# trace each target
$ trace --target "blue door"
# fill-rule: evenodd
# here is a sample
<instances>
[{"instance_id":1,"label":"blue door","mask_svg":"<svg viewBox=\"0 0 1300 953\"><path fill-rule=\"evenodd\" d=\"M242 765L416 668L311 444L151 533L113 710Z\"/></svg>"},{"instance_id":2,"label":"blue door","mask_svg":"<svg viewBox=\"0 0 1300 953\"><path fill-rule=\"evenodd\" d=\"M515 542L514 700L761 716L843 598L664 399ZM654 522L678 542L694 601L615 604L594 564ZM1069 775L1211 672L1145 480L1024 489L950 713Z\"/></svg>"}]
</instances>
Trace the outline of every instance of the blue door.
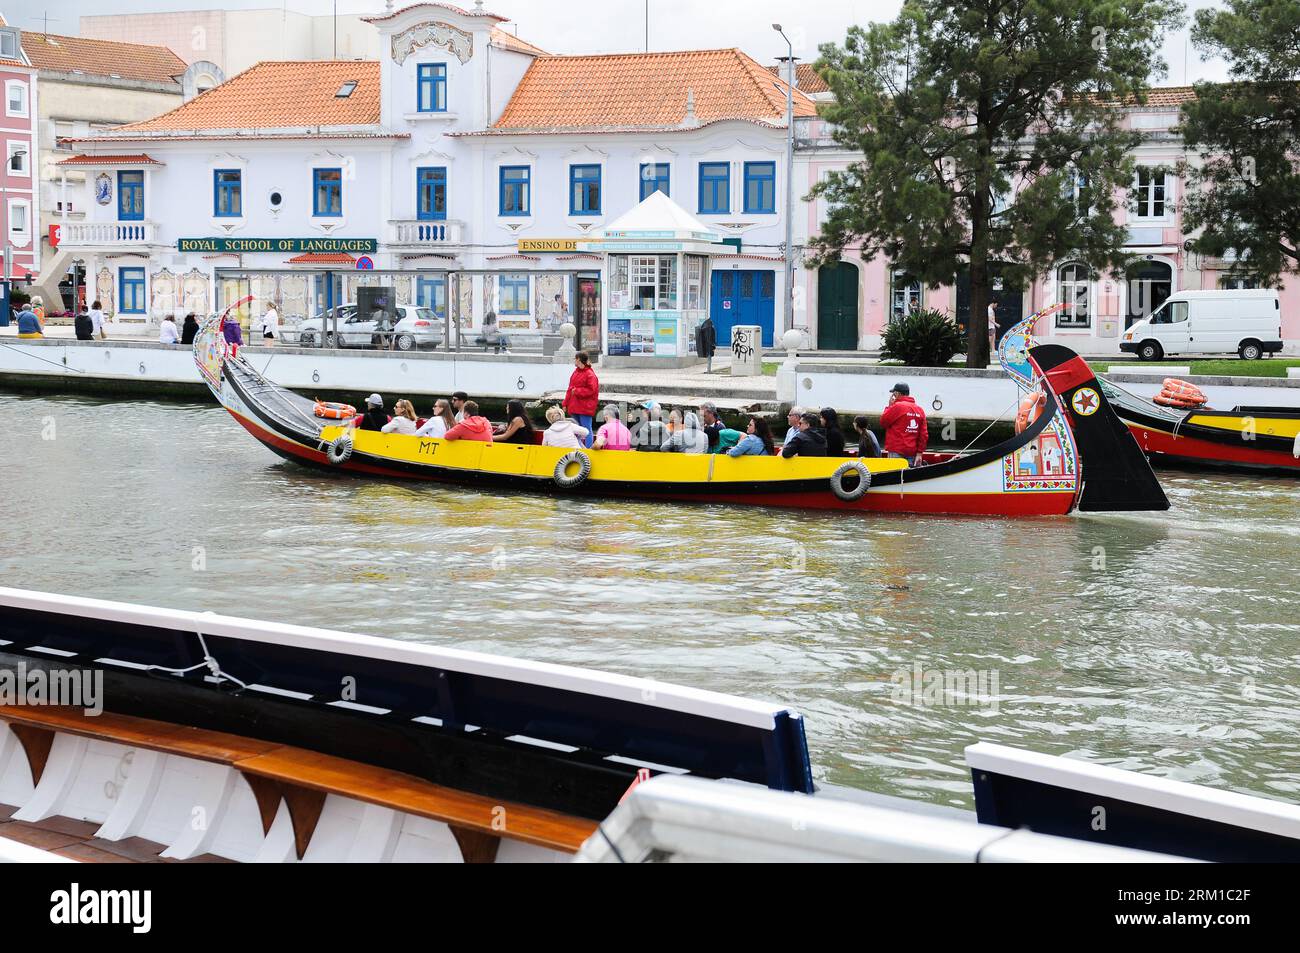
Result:
<instances>
[{"instance_id":1,"label":"blue door","mask_svg":"<svg viewBox=\"0 0 1300 953\"><path fill-rule=\"evenodd\" d=\"M772 347L774 336L774 272L770 270L717 270L712 273L712 294L710 314L716 329L719 347L724 349L730 346L732 328L737 325L755 325L762 328L762 343L764 347Z\"/></svg>"}]
</instances>

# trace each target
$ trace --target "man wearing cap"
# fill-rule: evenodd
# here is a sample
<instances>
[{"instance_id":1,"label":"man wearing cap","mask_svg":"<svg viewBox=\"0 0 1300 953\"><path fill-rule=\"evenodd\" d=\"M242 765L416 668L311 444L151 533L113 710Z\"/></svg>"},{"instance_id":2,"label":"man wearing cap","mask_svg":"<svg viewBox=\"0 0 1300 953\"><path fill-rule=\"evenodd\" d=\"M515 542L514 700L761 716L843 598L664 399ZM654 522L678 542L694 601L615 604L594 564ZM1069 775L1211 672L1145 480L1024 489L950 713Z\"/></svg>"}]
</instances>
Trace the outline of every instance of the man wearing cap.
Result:
<instances>
[{"instance_id":1,"label":"man wearing cap","mask_svg":"<svg viewBox=\"0 0 1300 953\"><path fill-rule=\"evenodd\" d=\"M888 405L881 417L881 423L885 431L885 450L888 457L905 459L913 467L928 444L928 428L925 410L912 399L908 383L900 382L892 388Z\"/></svg>"},{"instance_id":2,"label":"man wearing cap","mask_svg":"<svg viewBox=\"0 0 1300 953\"><path fill-rule=\"evenodd\" d=\"M382 431L384 426L390 423L390 417L385 413L383 398L378 394L371 394L366 400L366 408L364 413L353 419L352 426L361 430Z\"/></svg>"}]
</instances>

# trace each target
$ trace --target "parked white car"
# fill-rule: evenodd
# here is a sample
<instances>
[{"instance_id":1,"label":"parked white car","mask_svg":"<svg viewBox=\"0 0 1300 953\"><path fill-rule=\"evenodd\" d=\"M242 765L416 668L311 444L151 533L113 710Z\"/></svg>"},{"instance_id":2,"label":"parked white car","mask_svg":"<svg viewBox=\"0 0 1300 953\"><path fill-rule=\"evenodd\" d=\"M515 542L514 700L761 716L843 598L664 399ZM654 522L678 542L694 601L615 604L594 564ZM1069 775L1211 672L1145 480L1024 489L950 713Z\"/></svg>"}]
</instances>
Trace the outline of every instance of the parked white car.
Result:
<instances>
[{"instance_id":1,"label":"parked white car","mask_svg":"<svg viewBox=\"0 0 1300 953\"><path fill-rule=\"evenodd\" d=\"M305 347L317 346L323 337L325 347L376 348L394 348L405 352L419 348L436 348L444 342L444 322L429 308L402 305L396 308L398 320L391 328L385 327L380 319L373 315L358 315L356 303L338 305L333 309L301 322L297 329L297 343ZM335 341L335 312L337 316L338 342Z\"/></svg>"},{"instance_id":2,"label":"parked white car","mask_svg":"<svg viewBox=\"0 0 1300 953\"><path fill-rule=\"evenodd\" d=\"M1121 351L1138 354L1142 360L1158 360L1167 354L1210 354L1235 352L1243 359L1252 360L1281 351L1283 347L1279 296L1276 290L1178 291L1146 319L1135 324L1126 331L1120 343Z\"/></svg>"}]
</instances>

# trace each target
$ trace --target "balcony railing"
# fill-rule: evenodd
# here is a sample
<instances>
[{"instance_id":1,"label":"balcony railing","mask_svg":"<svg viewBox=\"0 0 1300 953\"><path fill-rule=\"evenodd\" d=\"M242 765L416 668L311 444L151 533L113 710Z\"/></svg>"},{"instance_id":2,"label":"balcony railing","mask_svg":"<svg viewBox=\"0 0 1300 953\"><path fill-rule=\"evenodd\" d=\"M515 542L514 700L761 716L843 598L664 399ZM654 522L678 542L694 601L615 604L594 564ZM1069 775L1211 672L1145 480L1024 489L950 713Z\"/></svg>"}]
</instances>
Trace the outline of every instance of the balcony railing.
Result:
<instances>
[{"instance_id":1,"label":"balcony railing","mask_svg":"<svg viewBox=\"0 0 1300 953\"><path fill-rule=\"evenodd\" d=\"M155 243L157 235L157 224L149 221L105 222L66 221L60 220L55 223L60 227L59 246L129 246Z\"/></svg>"},{"instance_id":2,"label":"balcony railing","mask_svg":"<svg viewBox=\"0 0 1300 953\"><path fill-rule=\"evenodd\" d=\"M408 220L390 220L394 244L420 247L455 245L461 243L462 223L458 221Z\"/></svg>"}]
</instances>

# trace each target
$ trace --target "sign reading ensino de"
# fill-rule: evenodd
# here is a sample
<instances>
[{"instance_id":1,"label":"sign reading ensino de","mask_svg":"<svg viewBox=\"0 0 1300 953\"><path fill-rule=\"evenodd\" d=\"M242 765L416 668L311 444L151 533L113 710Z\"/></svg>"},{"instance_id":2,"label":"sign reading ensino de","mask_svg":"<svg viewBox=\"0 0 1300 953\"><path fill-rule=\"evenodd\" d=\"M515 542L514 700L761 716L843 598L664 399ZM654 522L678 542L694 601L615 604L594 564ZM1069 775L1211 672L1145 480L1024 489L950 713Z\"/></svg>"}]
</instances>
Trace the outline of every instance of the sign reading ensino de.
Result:
<instances>
[{"instance_id":1,"label":"sign reading ensino de","mask_svg":"<svg viewBox=\"0 0 1300 953\"><path fill-rule=\"evenodd\" d=\"M177 241L177 252L246 253L261 252L303 254L311 253L330 254L370 254L378 251L378 239L332 238L243 238L213 237L209 238L182 238Z\"/></svg>"}]
</instances>

